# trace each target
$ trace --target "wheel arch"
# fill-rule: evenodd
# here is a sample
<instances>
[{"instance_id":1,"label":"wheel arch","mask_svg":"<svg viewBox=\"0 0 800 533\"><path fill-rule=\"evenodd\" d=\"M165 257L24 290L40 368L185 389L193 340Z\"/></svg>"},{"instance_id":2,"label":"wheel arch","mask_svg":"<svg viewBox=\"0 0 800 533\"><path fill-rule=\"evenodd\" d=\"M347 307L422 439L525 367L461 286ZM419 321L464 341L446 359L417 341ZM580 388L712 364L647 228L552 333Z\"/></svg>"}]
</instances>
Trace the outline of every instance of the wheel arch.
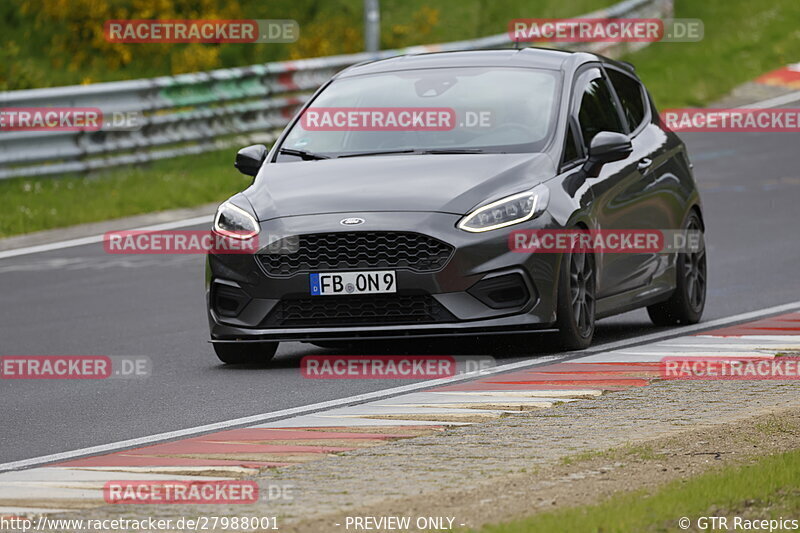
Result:
<instances>
[{"instance_id":1,"label":"wheel arch","mask_svg":"<svg viewBox=\"0 0 800 533\"><path fill-rule=\"evenodd\" d=\"M693 213L694 213L698 216L702 230L705 232L706 228L704 219L701 207L695 202L690 208L687 214L686 219ZM685 220L684 223L685 225Z\"/></svg>"}]
</instances>

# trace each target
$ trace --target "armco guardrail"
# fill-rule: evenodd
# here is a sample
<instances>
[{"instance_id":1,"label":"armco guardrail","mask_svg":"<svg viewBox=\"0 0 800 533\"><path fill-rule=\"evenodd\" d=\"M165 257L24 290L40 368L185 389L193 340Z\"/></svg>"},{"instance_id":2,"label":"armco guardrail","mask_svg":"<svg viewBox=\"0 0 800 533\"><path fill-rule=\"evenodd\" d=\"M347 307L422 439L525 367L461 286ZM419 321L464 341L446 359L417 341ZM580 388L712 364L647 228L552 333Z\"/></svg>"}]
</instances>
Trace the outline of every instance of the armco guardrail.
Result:
<instances>
[{"instance_id":1,"label":"armco guardrail","mask_svg":"<svg viewBox=\"0 0 800 533\"><path fill-rule=\"evenodd\" d=\"M143 117L142 127L134 131L0 131L0 178L63 174L138 163L196 153L255 141L270 142L314 90L342 68L361 62L404 54L508 47L513 45L507 33L479 39L382 51L374 54L365 53L272 63L159 78L4 92L0 93L0 108L73 106L98 108L106 115L116 112L140 112ZM673 0L626 0L607 9L585 15L586 18L670 18L673 12ZM619 54L647 43L596 43L571 47L612 55Z\"/></svg>"}]
</instances>

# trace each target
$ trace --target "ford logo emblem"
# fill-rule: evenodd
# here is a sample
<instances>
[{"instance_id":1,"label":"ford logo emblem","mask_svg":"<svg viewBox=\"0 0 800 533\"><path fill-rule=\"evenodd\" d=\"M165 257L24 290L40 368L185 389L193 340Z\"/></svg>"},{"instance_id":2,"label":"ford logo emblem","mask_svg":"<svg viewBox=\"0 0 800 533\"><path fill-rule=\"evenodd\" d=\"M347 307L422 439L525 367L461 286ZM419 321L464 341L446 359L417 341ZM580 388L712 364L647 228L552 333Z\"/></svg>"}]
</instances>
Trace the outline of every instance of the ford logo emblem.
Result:
<instances>
[{"instance_id":1,"label":"ford logo emblem","mask_svg":"<svg viewBox=\"0 0 800 533\"><path fill-rule=\"evenodd\" d=\"M362 218L354 217L350 218L346 218L340 221L340 224L345 225L356 225L364 223L366 221Z\"/></svg>"}]
</instances>

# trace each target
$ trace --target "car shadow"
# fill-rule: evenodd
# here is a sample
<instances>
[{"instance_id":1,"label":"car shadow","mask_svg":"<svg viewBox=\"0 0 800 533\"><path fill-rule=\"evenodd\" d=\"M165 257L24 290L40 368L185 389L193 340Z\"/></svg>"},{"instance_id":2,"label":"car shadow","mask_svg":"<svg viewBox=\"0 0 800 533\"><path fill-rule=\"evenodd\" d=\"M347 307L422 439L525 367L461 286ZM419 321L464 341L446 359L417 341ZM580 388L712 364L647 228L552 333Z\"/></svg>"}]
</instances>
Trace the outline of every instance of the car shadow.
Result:
<instances>
[{"instance_id":1,"label":"car shadow","mask_svg":"<svg viewBox=\"0 0 800 533\"><path fill-rule=\"evenodd\" d=\"M307 355L324 356L358 355L369 356L425 356L490 356L499 361L521 358L536 357L565 353L560 347L557 331L543 331L520 334L472 336L421 339L370 341L343 343L328 347L321 347L308 343L288 343L281 346L276 357L267 364L239 365L219 365L225 369L300 369L302 358ZM598 322L592 347L599 348L604 344L670 329L653 326L649 321L634 317L617 317Z\"/></svg>"}]
</instances>

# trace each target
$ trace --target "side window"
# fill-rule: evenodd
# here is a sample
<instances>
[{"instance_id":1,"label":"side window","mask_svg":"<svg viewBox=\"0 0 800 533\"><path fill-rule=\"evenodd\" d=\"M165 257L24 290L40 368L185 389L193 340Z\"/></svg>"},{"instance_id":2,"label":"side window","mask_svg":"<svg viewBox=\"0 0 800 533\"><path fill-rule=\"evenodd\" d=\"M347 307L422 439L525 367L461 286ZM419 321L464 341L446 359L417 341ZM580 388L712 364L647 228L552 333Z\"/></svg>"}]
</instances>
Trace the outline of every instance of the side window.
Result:
<instances>
[{"instance_id":1,"label":"side window","mask_svg":"<svg viewBox=\"0 0 800 533\"><path fill-rule=\"evenodd\" d=\"M614 88L622 104L624 113L629 126L629 131L633 131L643 122L645 115L645 103L641 86L636 80L622 73L609 69L608 74Z\"/></svg>"},{"instance_id":2,"label":"side window","mask_svg":"<svg viewBox=\"0 0 800 533\"><path fill-rule=\"evenodd\" d=\"M565 143L564 154L562 160L562 164L566 164L571 162L577 160L579 156L572 124L570 120L567 129Z\"/></svg>"},{"instance_id":3,"label":"side window","mask_svg":"<svg viewBox=\"0 0 800 533\"><path fill-rule=\"evenodd\" d=\"M607 131L624 133L621 121L615 105L614 99L604 79L600 77L596 77L587 84L580 101L578 117L584 142L587 148L596 134L602 131Z\"/></svg>"}]
</instances>

